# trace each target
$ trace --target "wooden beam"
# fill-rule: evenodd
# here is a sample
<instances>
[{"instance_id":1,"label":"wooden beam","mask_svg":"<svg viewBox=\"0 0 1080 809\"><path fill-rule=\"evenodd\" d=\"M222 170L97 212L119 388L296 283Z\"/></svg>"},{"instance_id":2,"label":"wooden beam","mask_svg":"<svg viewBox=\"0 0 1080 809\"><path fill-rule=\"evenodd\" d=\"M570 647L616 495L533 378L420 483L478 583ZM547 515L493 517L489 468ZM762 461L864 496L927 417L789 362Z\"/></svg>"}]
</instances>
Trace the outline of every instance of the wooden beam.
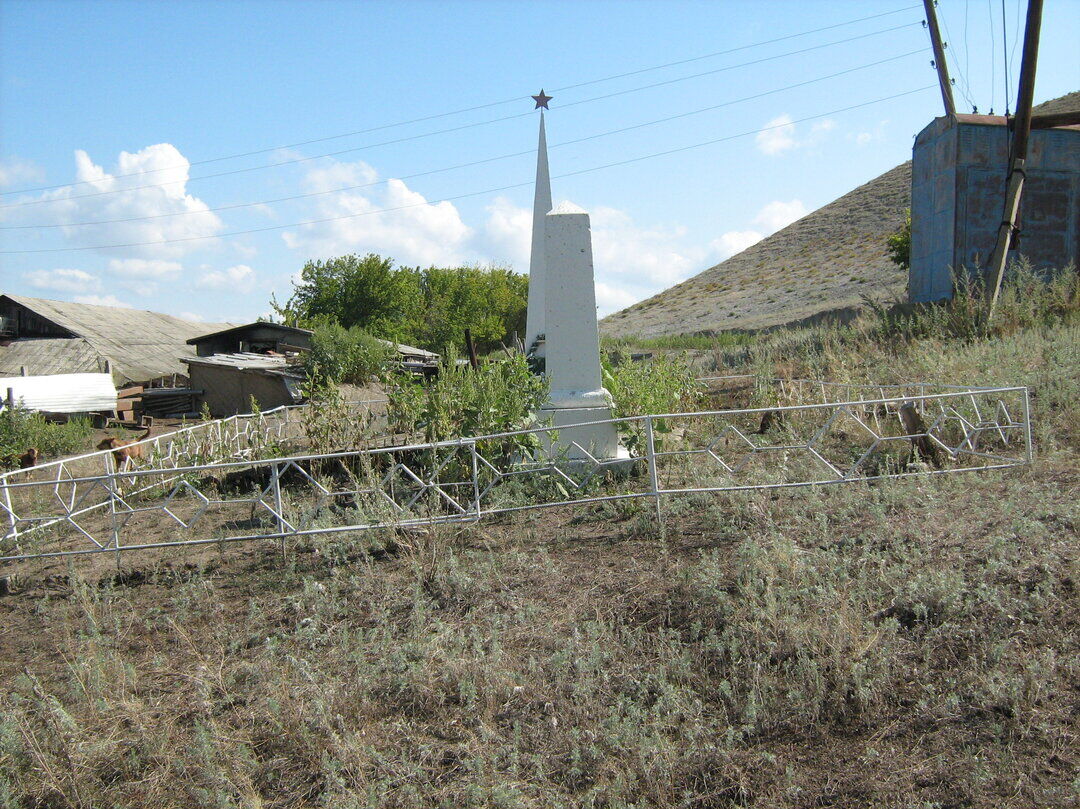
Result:
<instances>
[{"instance_id":1,"label":"wooden beam","mask_svg":"<svg viewBox=\"0 0 1080 809\"><path fill-rule=\"evenodd\" d=\"M934 55L934 63L937 73L946 116L952 117L956 115L955 106L944 53L945 47L941 37L935 10L935 0L923 0L927 23Z\"/></svg>"},{"instance_id":2,"label":"wooden beam","mask_svg":"<svg viewBox=\"0 0 1080 809\"><path fill-rule=\"evenodd\" d=\"M1010 150L1005 205L996 245L991 259L985 293L986 297L985 320L988 325L992 319L999 295L1009 249L1015 237L1025 177L1027 149L1031 126L1031 111L1033 100L1043 1L1039 0L1029 0L1026 19L1025 36L1017 100L1017 113L1012 133L1013 138Z\"/></svg>"},{"instance_id":3,"label":"wooden beam","mask_svg":"<svg viewBox=\"0 0 1080 809\"><path fill-rule=\"evenodd\" d=\"M479 367L478 359L470 328L466 328L464 332L469 359L470 366L475 370Z\"/></svg>"}]
</instances>

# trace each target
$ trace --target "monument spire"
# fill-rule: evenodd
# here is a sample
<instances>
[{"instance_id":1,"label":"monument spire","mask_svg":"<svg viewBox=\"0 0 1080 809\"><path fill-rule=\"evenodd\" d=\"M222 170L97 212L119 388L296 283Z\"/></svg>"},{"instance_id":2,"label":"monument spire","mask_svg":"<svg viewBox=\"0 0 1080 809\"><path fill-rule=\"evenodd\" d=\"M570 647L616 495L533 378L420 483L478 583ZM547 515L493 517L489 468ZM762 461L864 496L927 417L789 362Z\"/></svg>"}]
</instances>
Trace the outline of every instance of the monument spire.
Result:
<instances>
[{"instance_id":1,"label":"monument spire","mask_svg":"<svg viewBox=\"0 0 1080 809\"><path fill-rule=\"evenodd\" d=\"M529 287L525 341L526 352L532 349L533 344L545 334L546 286L545 251L545 217L552 208L552 201L545 128L544 110L551 98L542 89L540 95L533 97L541 111L540 116L537 160L529 273ZM543 354L538 349L538 356Z\"/></svg>"}]
</instances>

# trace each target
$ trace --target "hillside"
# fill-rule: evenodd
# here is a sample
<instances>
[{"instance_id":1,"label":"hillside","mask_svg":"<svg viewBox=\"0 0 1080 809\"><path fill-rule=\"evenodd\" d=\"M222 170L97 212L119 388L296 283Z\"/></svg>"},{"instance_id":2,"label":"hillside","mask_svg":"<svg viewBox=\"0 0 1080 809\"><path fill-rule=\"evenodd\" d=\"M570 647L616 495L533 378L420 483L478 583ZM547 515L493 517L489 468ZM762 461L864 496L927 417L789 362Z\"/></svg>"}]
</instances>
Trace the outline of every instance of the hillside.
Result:
<instances>
[{"instance_id":1,"label":"hillside","mask_svg":"<svg viewBox=\"0 0 1080 809\"><path fill-rule=\"evenodd\" d=\"M885 251L885 238L899 228L910 205L911 161L907 162L885 173L734 256L677 285L605 318L600 324L603 335L613 337L634 336L647 337L738 329L756 329L795 322L824 313L848 310L859 305L864 295L888 299L905 295L907 275L890 262ZM1080 111L1080 90L1036 105L1033 113L1046 114Z\"/></svg>"},{"instance_id":2,"label":"hillside","mask_svg":"<svg viewBox=\"0 0 1080 809\"><path fill-rule=\"evenodd\" d=\"M910 203L911 161L905 162L721 263L665 291L605 318L600 325L603 335L613 337L635 335L643 337L733 329L754 329L796 321L824 312L857 306L863 294L888 299L904 294L907 278L886 256L885 238L901 226Z\"/></svg>"}]
</instances>

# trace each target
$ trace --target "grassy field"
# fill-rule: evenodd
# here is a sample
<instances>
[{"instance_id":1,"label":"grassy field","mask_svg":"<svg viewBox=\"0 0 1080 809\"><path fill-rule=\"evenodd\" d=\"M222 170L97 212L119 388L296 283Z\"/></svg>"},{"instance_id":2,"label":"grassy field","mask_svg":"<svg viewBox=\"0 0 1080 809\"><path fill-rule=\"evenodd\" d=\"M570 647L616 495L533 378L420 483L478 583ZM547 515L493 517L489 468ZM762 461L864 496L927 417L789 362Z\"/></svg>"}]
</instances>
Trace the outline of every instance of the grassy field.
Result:
<instances>
[{"instance_id":1,"label":"grassy field","mask_svg":"<svg viewBox=\"0 0 1080 809\"><path fill-rule=\"evenodd\" d=\"M0 606L0 807L769 807L1069 807L1080 796L1080 607L1077 526L1080 521L1080 338L1074 280L1060 307L1013 298L994 333L972 333L942 313L877 314L848 327L777 332L743 345L698 346L701 360L726 372L819 377L842 381L1031 385L1038 459L1030 469L734 495L697 495L664 501L665 531L659 532L650 505L627 503L521 514L463 529L332 537L292 548L284 563L275 546L246 546L185 556L149 553L127 559L123 572L87 563L29 569Z\"/></svg>"}]
</instances>

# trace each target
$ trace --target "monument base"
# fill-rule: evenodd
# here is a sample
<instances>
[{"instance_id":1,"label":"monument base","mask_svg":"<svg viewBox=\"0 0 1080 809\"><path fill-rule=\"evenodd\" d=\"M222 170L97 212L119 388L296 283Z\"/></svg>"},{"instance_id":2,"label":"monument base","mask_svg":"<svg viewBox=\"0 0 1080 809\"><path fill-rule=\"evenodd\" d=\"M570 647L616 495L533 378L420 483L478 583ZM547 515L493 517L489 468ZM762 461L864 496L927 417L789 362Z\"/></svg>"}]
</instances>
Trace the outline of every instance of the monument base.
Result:
<instances>
[{"instance_id":1,"label":"monument base","mask_svg":"<svg viewBox=\"0 0 1080 809\"><path fill-rule=\"evenodd\" d=\"M552 441L547 434L542 434L542 440L547 451L570 462L589 462L590 457L598 461L623 460L630 461L631 457L628 451L619 445L616 426L606 420L611 418L611 408L605 406L572 408L562 407L541 407L538 416L541 423L559 430L556 440ZM571 428L565 425L579 425Z\"/></svg>"}]
</instances>

